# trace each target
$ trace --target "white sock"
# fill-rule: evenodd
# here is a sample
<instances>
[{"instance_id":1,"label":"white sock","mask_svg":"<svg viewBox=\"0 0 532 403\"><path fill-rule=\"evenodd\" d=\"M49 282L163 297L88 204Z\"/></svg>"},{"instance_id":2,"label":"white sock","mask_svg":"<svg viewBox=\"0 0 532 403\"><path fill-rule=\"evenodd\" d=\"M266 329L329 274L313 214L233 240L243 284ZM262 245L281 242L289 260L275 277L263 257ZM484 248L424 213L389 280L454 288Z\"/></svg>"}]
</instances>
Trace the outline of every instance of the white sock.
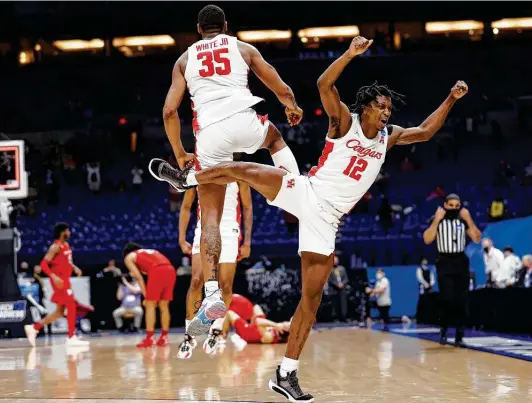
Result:
<instances>
[{"instance_id":1,"label":"white sock","mask_svg":"<svg viewBox=\"0 0 532 403\"><path fill-rule=\"evenodd\" d=\"M224 317L216 319L211 327L211 333L213 330L217 330L221 331L223 329L223 325L225 320L225 315Z\"/></svg>"},{"instance_id":2,"label":"white sock","mask_svg":"<svg viewBox=\"0 0 532 403\"><path fill-rule=\"evenodd\" d=\"M185 322L186 326L185 327L185 333L189 332L188 331L189 325L191 321L191 320L186 319Z\"/></svg>"},{"instance_id":3,"label":"white sock","mask_svg":"<svg viewBox=\"0 0 532 403\"><path fill-rule=\"evenodd\" d=\"M212 298L214 293L219 290L218 280L210 280L208 281L206 281L204 286L206 299L207 298Z\"/></svg>"},{"instance_id":4,"label":"white sock","mask_svg":"<svg viewBox=\"0 0 532 403\"><path fill-rule=\"evenodd\" d=\"M190 186L194 186L198 185L198 183L196 179L196 172L194 171L190 171L187 176L186 181L186 185Z\"/></svg>"},{"instance_id":5,"label":"white sock","mask_svg":"<svg viewBox=\"0 0 532 403\"><path fill-rule=\"evenodd\" d=\"M283 357L280 368L280 374L282 378L286 377L288 373L298 370L299 364L299 360L296 360L285 357Z\"/></svg>"},{"instance_id":6,"label":"white sock","mask_svg":"<svg viewBox=\"0 0 532 403\"><path fill-rule=\"evenodd\" d=\"M289 172L296 175L300 174L297 162L292 152L288 146L271 155L273 162L276 167L283 168Z\"/></svg>"}]
</instances>

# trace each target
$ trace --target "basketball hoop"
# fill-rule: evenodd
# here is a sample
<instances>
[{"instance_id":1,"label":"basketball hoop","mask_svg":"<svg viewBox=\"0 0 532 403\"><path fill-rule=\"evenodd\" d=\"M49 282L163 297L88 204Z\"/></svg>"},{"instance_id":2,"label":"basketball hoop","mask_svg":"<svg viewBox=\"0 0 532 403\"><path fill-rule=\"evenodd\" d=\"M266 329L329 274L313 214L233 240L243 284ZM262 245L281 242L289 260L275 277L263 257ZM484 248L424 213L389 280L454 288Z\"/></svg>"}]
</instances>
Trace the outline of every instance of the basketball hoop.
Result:
<instances>
[{"instance_id":1,"label":"basketball hoop","mask_svg":"<svg viewBox=\"0 0 532 403\"><path fill-rule=\"evenodd\" d=\"M0 141L0 198L5 198L9 200L22 199L28 197L28 174L25 170L25 148L23 140L9 140L7 141Z\"/></svg>"}]
</instances>

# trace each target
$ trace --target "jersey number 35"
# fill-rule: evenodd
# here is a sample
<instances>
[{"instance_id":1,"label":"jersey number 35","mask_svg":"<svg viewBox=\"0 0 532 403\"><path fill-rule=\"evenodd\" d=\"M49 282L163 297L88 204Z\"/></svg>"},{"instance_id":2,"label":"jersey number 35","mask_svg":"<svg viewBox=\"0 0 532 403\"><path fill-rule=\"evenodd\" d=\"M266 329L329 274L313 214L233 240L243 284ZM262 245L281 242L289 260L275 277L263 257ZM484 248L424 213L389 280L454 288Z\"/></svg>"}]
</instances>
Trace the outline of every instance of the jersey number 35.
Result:
<instances>
[{"instance_id":1,"label":"jersey number 35","mask_svg":"<svg viewBox=\"0 0 532 403\"><path fill-rule=\"evenodd\" d=\"M221 76L231 74L231 68L230 59L224 55L230 51L226 48L224 48L211 51L207 51L201 52L197 54L197 58L202 61L203 69L200 69L199 72L200 76L205 78L207 77L211 77L216 74Z\"/></svg>"}]
</instances>

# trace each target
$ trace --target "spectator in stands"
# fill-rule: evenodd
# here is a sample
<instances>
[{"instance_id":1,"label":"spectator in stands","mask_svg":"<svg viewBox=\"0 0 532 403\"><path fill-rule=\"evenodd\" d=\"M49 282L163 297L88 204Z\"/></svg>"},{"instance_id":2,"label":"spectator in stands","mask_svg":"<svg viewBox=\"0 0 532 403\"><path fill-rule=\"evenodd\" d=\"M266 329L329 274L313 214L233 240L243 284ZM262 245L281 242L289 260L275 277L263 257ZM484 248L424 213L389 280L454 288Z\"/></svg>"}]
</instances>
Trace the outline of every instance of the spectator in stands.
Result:
<instances>
[{"instance_id":1,"label":"spectator in stands","mask_svg":"<svg viewBox=\"0 0 532 403\"><path fill-rule=\"evenodd\" d=\"M488 211L489 221L491 222L495 222L500 221L504 219L507 211L507 208L504 201L501 197L497 197L497 198L493 200Z\"/></svg>"},{"instance_id":2,"label":"spectator in stands","mask_svg":"<svg viewBox=\"0 0 532 403\"><path fill-rule=\"evenodd\" d=\"M115 259L110 259L108 262L108 266L102 271L105 273L113 273L111 274L115 277L120 277L122 274L121 269L116 266L116 262Z\"/></svg>"},{"instance_id":3,"label":"spectator in stands","mask_svg":"<svg viewBox=\"0 0 532 403\"><path fill-rule=\"evenodd\" d=\"M504 288L508 279L508 274L504 268L504 255L502 251L494 247L492 240L488 238L484 238L482 241L482 245L484 252L483 256L485 265L485 270L487 277L487 284L500 288Z\"/></svg>"},{"instance_id":4,"label":"spectator in stands","mask_svg":"<svg viewBox=\"0 0 532 403\"><path fill-rule=\"evenodd\" d=\"M122 278L122 284L120 284L117 290L116 298L121 302L121 306L113 311L113 319L114 317L116 327L121 331L125 331L123 321L124 316L134 316L134 331L136 332L140 328L144 312L141 306L141 289L136 279L129 275L124 275Z\"/></svg>"},{"instance_id":5,"label":"spectator in stands","mask_svg":"<svg viewBox=\"0 0 532 403\"><path fill-rule=\"evenodd\" d=\"M345 267L339 264L339 259L335 254L333 269L328 281L330 287L329 289L329 293L335 301L335 315L336 319L345 322L347 319L347 301L348 293L346 287L349 281Z\"/></svg>"},{"instance_id":6,"label":"spectator in stands","mask_svg":"<svg viewBox=\"0 0 532 403\"><path fill-rule=\"evenodd\" d=\"M94 193L98 193L100 191L101 183L100 162L91 162L86 165L87 177L87 181L89 189Z\"/></svg>"},{"instance_id":7,"label":"spectator in stands","mask_svg":"<svg viewBox=\"0 0 532 403\"><path fill-rule=\"evenodd\" d=\"M421 295L432 291L435 283L435 277L433 272L428 265L428 260L425 258L423 258L420 265L416 271L416 277L419 284L419 294Z\"/></svg>"},{"instance_id":8,"label":"spectator in stands","mask_svg":"<svg viewBox=\"0 0 532 403\"><path fill-rule=\"evenodd\" d=\"M190 259L188 256L184 256L183 255L181 264L178 268L177 271L177 275L180 276L186 275L189 276L192 274L192 268L190 263Z\"/></svg>"},{"instance_id":9,"label":"spectator in stands","mask_svg":"<svg viewBox=\"0 0 532 403\"><path fill-rule=\"evenodd\" d=\"M520 273L518 285L521 287L528 288L532 288L532 255L525 255L522 259L523 268Z\"/></svg>"},{"instance_id":10,"label":"spectator in stands","mask_svg":"<svg viewBox=\"0 0 532 403\"><path fill-rule=\"evenodd\" d=\"M377 280L373 289L369 288L370 287L366 288L366 293L368 293L370 297L375 295L377 298L377 307L380 316L380 320L386 325L390 323L389 312L392 304L391 295L391 285L389 281L386 277L383 268L378 268L376 275Z\"/></svg>"},{"instance_id":11,"label":"spectator in stands","mask_svg":"<svg viewBox=\"0 0 532 403\"><path fill-rule=\"evenodd\" d=\"M504 262L503 264L504 270L507 274L508 279L507 284L509 286L514 285L518 280L519 272L522 266L520 258L514 254L513 248L509 246L506 246L503 251L504 255Z\"/></svg>"},{"instance_id":12,"label":"spectator in stands","mask_svg":"<svg viewBox=\"0 0 532 403\"><path fill-rule=\"evenodd\" d=\"M143 181L142 176L144 172L143 170L139 168L135 165L133 169L131 170L132 178L132 186L133 190L138 191L140 191Z\"/></svg>"}]
</instances>

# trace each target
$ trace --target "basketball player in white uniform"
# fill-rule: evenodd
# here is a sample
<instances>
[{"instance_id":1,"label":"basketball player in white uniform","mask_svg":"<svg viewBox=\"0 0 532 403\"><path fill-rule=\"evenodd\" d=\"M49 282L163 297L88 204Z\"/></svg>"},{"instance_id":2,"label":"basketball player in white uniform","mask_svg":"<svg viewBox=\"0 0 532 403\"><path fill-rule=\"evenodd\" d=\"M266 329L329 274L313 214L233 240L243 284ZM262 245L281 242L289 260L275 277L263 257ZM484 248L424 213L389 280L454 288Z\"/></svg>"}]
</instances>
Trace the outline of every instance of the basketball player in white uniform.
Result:
<instances>
[{"instance_id":1,"label":"basketball player in white uniform","mask_svg":"<svg viewBox=\"0 0 532 403\"><path fill-rule=\"evenodd\" d=\"M180 105L187 87L190 94L194 113L193 127L196 135L196 169L208 168L222 162L232 161L234 152L253 153L262 147L269 150L275 165L295 174L299 173L296 160L277 129L263 117L258 117L251 107L260 102L261 98L253 96L248 87L248 74L251 69L267 87L272 90L284 107L290 125L297 125L302 120L302 110L297 106L292 90L283 82L274 68L266 62L254 47L225 34L227 25L223 11L218 6L210 5L202 9L198 16L198 30L203 39L192 45L178 60L172 72L172 84L168 93L163 112L165 129L180 168L184 167L195 156L184 151L180 137L180 123L176 110ZM214 320L224 316L227 308L223 302L218 284L218 268L221 246L219 227L224 202L225 186L214 184L198 185L198 192L203 211L201 223L202 227L201 246L202 266L206 280L205 287L206 297L189 327L190 335L205 334ZM173 168L166 162L157 158L150 162L150 173L162 181Z\"/></svg>"},{"instance_id":2,"label":"basketball player in white uniform","mask_svg":"<svg viewBox=\"0 0 532 403\"><path fill-rule=\"evenodd\" d=\"M293 402L312 402L314 397L301 391L296 374L299 363L298 359L315 319L315 315L320 304L323 287L332 270L336 235L340 218L351 210L374 182L384 161L387 150L396 144L403 145L430 140L441 127L455 102L467 93L468 87L464 82L458 81L442 104L419 126L406 129L395 125L387 125L392 109L392 101L403 97L384 86L376 84L359 89L352 114L340 98L335 83L345 68L353 58L365 52L373 42L361 37L355 37L348 50L327 69L318 80L318 87L323 106L329 117L329 128L324 149L316 167L312 168L307 177L288 173L281 169L258 164L238 162L224 163L212 168L196 172L186 169L176 174L172 184L177 188L185 189L197 183L229 183L236 180L245 182L265 196L270 203L283 209L299 218L299 251L302 263L302 296L293 318L286 353L269 387Z\"/></svg>"},{"instance_id":3,"label":"basketball player in white uniform","mask_svg":"<svg viewBox=\"0 0 532 403\"><path fill-rule=\"evenodd\" d=\"M247 184L234 182L227 185L220 228L222 240L222 247L219 261L220 267L220 276L219 281L225 303L228 308L231 303L234 277L238 260L249 257L250 253L253 217L251 190ZM186 299L186 327L184 339L179 348L178 358L185 359L191 358L193 349L197 346L196 340L188 334L188 326L194 315L197 308L196 304L202 300L203 294L204 279L201 264L200 248L201 228L201 209L198 202L197 214L198 218L192 245L186 241L186 233L190 218L191 209L197 193L195 189L190 189L185 194L179 216L179 243L183 253L192 256L192 276ZM204 351L209 354L215 353L218 341L221 341L221 332L225 318L220 318L215 321L211 328L209 335L204 344ZM240 247L240 242L242 238L241 227L242 216L243 216L244 232L243 242Z\"/></svg>"}]
</instances>

